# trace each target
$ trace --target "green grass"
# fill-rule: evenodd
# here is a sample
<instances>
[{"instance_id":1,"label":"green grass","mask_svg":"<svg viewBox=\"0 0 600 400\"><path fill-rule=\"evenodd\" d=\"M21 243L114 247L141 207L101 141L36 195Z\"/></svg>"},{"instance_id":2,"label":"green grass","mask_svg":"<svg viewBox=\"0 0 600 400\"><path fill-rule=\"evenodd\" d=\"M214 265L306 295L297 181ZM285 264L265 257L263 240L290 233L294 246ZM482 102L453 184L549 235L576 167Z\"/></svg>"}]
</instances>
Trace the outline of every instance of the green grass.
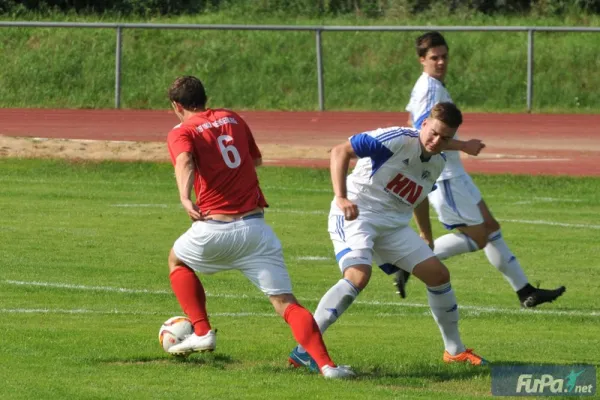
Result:
<instances>
[{"instance_id":1,"label":"green grass","mask_svg":"<svg viewBox=\"0 0 600 400\"><path fill-rule=\"evenodd\" d=\"M211 398L299 398L428 398L469 399L490 396L490 369L442 364L440 360L443 349L438 330L429 313L423 286L411 280L408 300L399 300L388 277L376 270L368 288L325 337L334 360L352 365L359 375L353 382L329 382L308 372L285 368L286 355L295 343L287 325L273 313L269 302L237 271L203 277L212 324L219 330L218 349L214 354L193 356L183 363L171 358L158 346L157 333L163 320L182 313L169 287L166 256L174 240L190 225L179 205L172 170L168 164L134 163L71 163L63 161L0 159L0 244L0 331L3 341L0 351L0 399L52 398ZM598 229L600 222L600 179L497 176L474 176L497 218L588 225L584 228L504 222L504 235L533 283L540 281L545 288L566 284L569 292L557 303L541 307L541 313L520 312L515 295L480 251L447 261L460 305L463 341L493 361L503 363L600 364L597 281L600 276ZM331 197L327 171L272 167L260 169L261 182L271 206L266 216L281 240L296 295L313 311L321 295L340 278L326 229L326 216ZM326 257L317 261L301 260L303 256ZM436 223L436 235L443 233Z\"/></svg>"},{"instance_id":2,"label":"green grass","mask_svg":"<svg viewBox=\"0 0 600 400\"><path fill-rule=\"evenodd\" d=\"M176 76L184 74L198 75L205 81L212 106L241 109L316 110L318 106L315 35L311 32L160 30L125 29L123 37L122 108L167 108L166 89ZM114 104L114 60L115 32L110 29L82 29L14 28L3 28L0 40L0 107L93 108L112 108ZM412 45L419 32L324 32L322 36L326 110L377 110L402 111L421 70ZM483 32L447 32L446 36L451 48L451 62L447 84L455 102L467 111L523 112L526 108L527 33ZM600 110L596 88L600 85L600 59L596 47L598 33L539 33L535 34L534 108L535 112L596 112ZM503 25L528 26L599 26L600 16L581 15L567 18L501 16L421 15L410 18L400 15L374 20L349 16L314 19L298 17L221 12L188 16L155 18L141 21L158 23L332 25ZM32 14L19 17L26 20L109 21L135 22L141 19L53 14L43 17Z\"/></svg>"}]
</instances>

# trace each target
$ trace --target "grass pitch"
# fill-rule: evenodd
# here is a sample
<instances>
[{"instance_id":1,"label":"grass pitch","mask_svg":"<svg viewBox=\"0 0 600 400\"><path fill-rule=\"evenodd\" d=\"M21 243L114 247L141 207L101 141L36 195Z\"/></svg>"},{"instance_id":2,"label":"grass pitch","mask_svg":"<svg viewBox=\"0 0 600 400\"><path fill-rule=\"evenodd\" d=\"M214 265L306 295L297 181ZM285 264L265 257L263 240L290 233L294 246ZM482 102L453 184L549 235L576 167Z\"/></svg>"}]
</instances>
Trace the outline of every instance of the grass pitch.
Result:
<instances>
[{"instance_id":1,"label":"grass pitch","mask_svg":"<svg viewBox=\"0 0 600 400\"><path fill-rule=\"evenodd\" d=\"M490 369L441 363L443 348L438 329L428 311L424 286L415 280L409 283L407 300L395 295L390 278L376 270L369 286L324 337L335 361L353 366L359 377L351 382L328 381L307 371L286 369L287 352L295 345L289 327L274 314L267 299L236 271L201 278L207 291L212 324L219 330L217 351L179 361L165 354L158 343L158 330L163 320L182 313L169 287L166 257L173 242L190 224L179 205L172 169L168 164L134 163L73 163L62 161L0 159L0 329L3 340L0 349L0 398L150 399L188 397L206 399L322 398L367 399L439 397L449 399L491 397ZM600 178L474 176L483 196L503 226L504 236L532 282L549 288L565 284L569 290L558 302L532 310L520 311L515 294L480 251L447 260L461 311L461 330L465 343L490 360L499 363L600 364L600 307L597 300L597 282L600 277L599 249L600 225ZM296 296L313 312L321 295L340 278L326 230L331 191L327 171L269 167L260 169L261 183L271 207L266 216L281 240ZM434 220L436 237L444 232Z\"/></svg>"}]
</instances>

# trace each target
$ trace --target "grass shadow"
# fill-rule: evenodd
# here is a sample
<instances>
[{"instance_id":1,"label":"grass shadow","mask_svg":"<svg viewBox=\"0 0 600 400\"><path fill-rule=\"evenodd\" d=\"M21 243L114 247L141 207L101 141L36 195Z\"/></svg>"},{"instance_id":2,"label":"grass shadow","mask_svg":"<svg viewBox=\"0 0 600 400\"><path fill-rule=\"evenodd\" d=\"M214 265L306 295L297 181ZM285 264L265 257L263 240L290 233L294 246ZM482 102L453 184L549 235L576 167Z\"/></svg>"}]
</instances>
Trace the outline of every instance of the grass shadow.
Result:
<instances>
[{"instance_id":1,"label":"grass shadow","mask_svg":"<svg viewBox=\"0 0 600 400\"><path fill-rule=\"evenodd\" d=\"M95 361L105 364L120 365L183 365L193 367L207 366L218 369L224 369L229 365L241 363L227 354L215 353L206 353L204 354L193 354L187 357L173 356L167 355L154 357L150 356L145 356L125 358L115 357L98 360Z\"/></svg>"},{"instance_id":2,"label":"grass shadow","mask_svg":"<svg viewBox=\"0 0 600 400\"><path fill-rule=\"evenodd\" d=\"M490 366L454 365L438 364L411 364L409 365L402 365L395 368L391 368L383 366L373 366L355 371L358 379L370 380L377 379L384 379L403 380L408 382L413 381L417 382L422 381L434 382L457 381L462 381L491 376Z\"/></svg>"}]
</instances>

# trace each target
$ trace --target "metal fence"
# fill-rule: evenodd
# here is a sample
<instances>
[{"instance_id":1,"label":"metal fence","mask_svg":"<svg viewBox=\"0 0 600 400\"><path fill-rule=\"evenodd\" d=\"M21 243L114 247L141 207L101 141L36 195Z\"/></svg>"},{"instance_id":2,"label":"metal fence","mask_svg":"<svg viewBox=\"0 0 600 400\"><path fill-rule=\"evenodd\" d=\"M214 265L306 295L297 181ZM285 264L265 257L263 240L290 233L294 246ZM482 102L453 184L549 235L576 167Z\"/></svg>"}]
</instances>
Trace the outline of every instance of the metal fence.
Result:
<instances>
[{"instance_id":1,"label":"metal fence","mask_svg":"<svg viewBox=\"0 0 600 400\"><path fill-rule=\"evenodd\" d=\"M122 36L124 29L167 29L190 30L238 30L271 31L311 31L315 33L316 59L319 110L325 111L325 95L323 73L322 48L322 32L331 31L366 31L375 32L412 31L421 32L434 30L441 31L456 31L467 32L471 31L498 32L527 32L527 111L531 112L533 99L534 39L534 32L600 32L600 27L595 28L587 27L533 27L511 26L297 26L275 25L236 25L218 24L214 25L192 24L158 24L136 23L93 23L0 21L0 27L32 27L55 28L79 28L112 29L116 30L115 63L115 108L120 108L121 82Z\"/></svg>"}]
</instances>

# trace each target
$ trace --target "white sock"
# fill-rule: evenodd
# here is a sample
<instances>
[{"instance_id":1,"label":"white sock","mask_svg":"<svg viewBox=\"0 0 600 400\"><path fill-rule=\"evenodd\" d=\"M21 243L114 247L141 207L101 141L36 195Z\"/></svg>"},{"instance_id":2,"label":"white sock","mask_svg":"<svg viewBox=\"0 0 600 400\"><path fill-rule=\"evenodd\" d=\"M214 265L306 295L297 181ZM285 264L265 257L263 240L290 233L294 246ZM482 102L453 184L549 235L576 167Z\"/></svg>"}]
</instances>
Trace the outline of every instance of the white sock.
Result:
<instances>
[{"instance_id":1,"label":"white sock","mask_svg":"<svg viewBox=\"0 0 600 400\"><path fill-rule=\"evenodd\" d=\"M360 292L354 285L345 279L341 279L327 291L320 301L314 314L314 317L321 332L324 333L330 325L332 325L353 302ZM298 350L303 353L305 350L302 346L298 345Z\"/></svg>"},{"instance_id":2,"label":"white sock","mask_svg":"<svg viewBox=\"0 0 600 400\"><path fill-rule=\"evenodd\" d=\"M526 285L528 281L518 261L506 244L503 238L500 230L499 230L489 235L488 239L488 243L484 249L484 251L490 263L502 273L504 277L510 284L514 291L518 291Z\"/></svg>"},{"instance_id":3,"label":"white sock","mask_svg":"<svg viewBox=\"0 0 600 400\"><path fill-rule=\"evenodd\" d=\"M427 287L427 292L428 300L434 319L438 325L444 342L445 350L449 352L453 356L465 351L465 347L460 337L458 329L458 322L459 318L458 309L456 298L450 283L451 282L435 287Z\"/></svg>"},{"instance_id":4,"label":"white sock","mask_svg":"<svg viewBox=\"0 0 600 400\"><path fill-rule=\"evenodd\" d=\"M437 238L434 242L434 254L441 260L460 254L477 251L479 249L475 241L463 233L450 233Z\"/></svg>"}]
</instances>

